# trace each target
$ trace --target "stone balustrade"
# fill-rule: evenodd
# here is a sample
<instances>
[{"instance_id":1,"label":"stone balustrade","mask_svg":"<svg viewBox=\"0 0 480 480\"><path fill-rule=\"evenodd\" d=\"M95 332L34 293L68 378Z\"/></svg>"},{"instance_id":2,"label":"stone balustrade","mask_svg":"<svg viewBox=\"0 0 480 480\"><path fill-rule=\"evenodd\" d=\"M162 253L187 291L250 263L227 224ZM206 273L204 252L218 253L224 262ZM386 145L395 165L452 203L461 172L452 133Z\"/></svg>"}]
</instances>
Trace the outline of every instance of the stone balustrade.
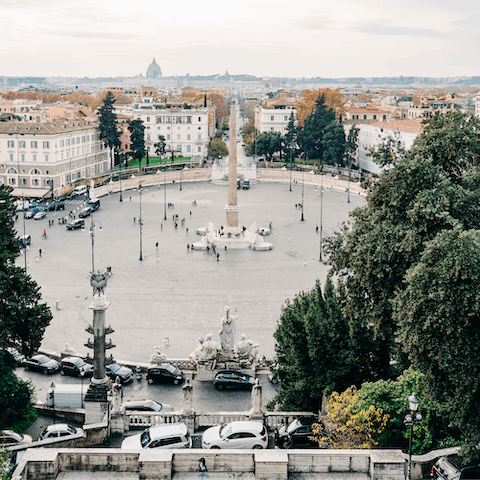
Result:
<instances>
[{"instance_id":1,"label":"stone balustrade","mask_svg":"<svg viewBox=\"0 0 480 480\"><path fill-rule=\"evenodd\" d=\"M177 423L182 422L182 416L180 412L157 413L151 412L134 412L128 411L124 414L130 429L131 428L146 428L152 426L168 423Z\"/></svg>"}]
</instances>

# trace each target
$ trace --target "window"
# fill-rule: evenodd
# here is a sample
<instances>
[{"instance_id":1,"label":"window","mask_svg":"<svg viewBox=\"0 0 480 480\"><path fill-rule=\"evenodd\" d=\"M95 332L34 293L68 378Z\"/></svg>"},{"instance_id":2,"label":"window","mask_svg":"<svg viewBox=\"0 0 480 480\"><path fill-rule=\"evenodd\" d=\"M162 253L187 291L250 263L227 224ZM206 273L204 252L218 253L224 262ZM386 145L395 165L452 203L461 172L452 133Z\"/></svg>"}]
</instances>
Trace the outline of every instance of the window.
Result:
<instances>
[{"instance_id":1,"label":"window","mask_svg":"<svg viewBox=\"0 0 480 480\"><path fill-rule=\"evenodd\" d=\"M77 172L77 178L81 178L81 172L79 172L81 171Z\"/></svg>"},{"instance_id":2,"label":"window","mask_svg":"<svg viewBox=\"0 0 480 480\"><path fill-rule=\"evenodd\" d=\"M7 143L7 147L9 148L13 148L14 146L14 141L12 140L8 140Z\"/></svg>"},{"instance_id":3,"label":"window","mask_svg":"<svg viewBox=\"0 0 480 480\"><path fill-rule=\"evenodd\" d=\"M31 175L41 175L41 173L38 169L34 168L35 169L31 169L30 174Z\"/></svg>"},{"instance_id":4,"label":"window","mask_svg":"<svg viewBox=\"0 0 480 480\"><path fill-rule=\"evenodd\" d=\"M187 140L191 140L191 135L189 134L187 134Z\"/></svg>"},{"instance_id":5,"label":"window","mask_svg":"<svg viewBox=\"0 0 480 480\"><path fill-rule=\"evenodd\" d=\"M49 149L50 147L50 142L48 141L43 141L43 148L45 149Z\"/></svg>"},{"instance_id":6,"label":"window","mask_svg":"<svg viewBox=\"0 0 480 480\"><path fill-rule=\"evenodd\" d=\"M16 183L16 179L14 178L9 178L9 185L15 185Z\"/></svg>"},{"instance_id":7,"label":"window","mask_svg":"<svg viewBox=\"0 0 480 480\"><path fill-rule=\"evenodd\" d=\"M87 137L83 136L82 137L82 143L85 143L85 138Z\"/></svg>"},{"instance_id":8,"label":"window","mask_svg":"<svg viewBox=\"0 0 480 480\"><path fill-rule=\"evenodd\" d=\"M365 115L364 114L363 119L367 119L367 115Z\"/></svg>"},{"instance_id":9,"label":"window","mask_svg":"<svg viewBox=\"0 0 480 480\"><path fill-rule=\"evenodd\" d=\"M90 137L88 134L86 137L86 141L89 142L90 141Z\"/></svg>"},{"instance_id":10,"label":"window","mask_svg":"<svg viewBox=\"0 0 480 480\"><path fill-rule=\"evenodd\" d=\"M377 115L374 114L373 117L374 121L375 120L377 119Z\"/></svg>"},{"instance_id":11,"label":"window","mask_svg":"<svg viewBox=\"0 0 480 480\"><path fill-rule=\"evenodd\" d=\"M187 153L190 153L191 151L191 146L189 145L187 145Z\"/></svg>"},{"instance_id":12,"label":"window","mask_svg":"<svg viewBox=\"0 0 480 480\"><path fill-rule=\"evenodd\" d=\"M64 147L65 143L64 140L61 140L60 143L60 147Z\"/></svg>"},{"instance_id":13,"label":"window","mask_svg":"<svg viewBox=\"0 0 480 480\"><path fill-rule=\"evenodd\" d=\"M177 134L177 140L181 140L181 134Z\"/></svg>"},{"instance_id":14,"label":"window","mask_svg":"<svg viewBox=\"0 0 480 480\"><path fill-rule=\"evenodd\" d=\"M20 156L21 161L23 161L24 163L25 159L25 155L23 152Z\"/></svg>"},{"instance_id":15,"label":"window","mask_svg":"<svg viewBox=\"0 0 480 480\"><path fill-rule=\"evenodd\" d=\"M48 179L44 179L43 182L44 186L50 186L50 182L49 184L50 180Z\"/></svg>"},{"instance_id":16,"label":"window","mask_svg":"<svg viewBox=\"0 0 480 480\"><path fill-rule=\"evenodd\" d=\"M31 146L32 150L34 147L36 150L37 146L37 141L31 141Z\"/></svg>"},{"instance_id":17,"label":"window","mask_svg":"<svg viewBox=\"0 0 480 480\"><path fill-rule=\"evenodd\" d=\"M198 122L201 122L201 117L198 117Z\"/></svg>"},{"instance_id":18,"label":"window","mask_svg":"<svg viewBox=\"0 0 480 480\"><path fill-rule=\"evenodd\" d=\"M186 122L187 124L191 124L192 122L191 123L192 118L191 116L187 116L186 118Z\"/></svg>"},{"instance_id":19,"label":"window","mask_svg":"<svg viewBox=\"0 0 480 480\"><path fill-rule=\"evenodd\" d=\"M32 179L32 186L39 186L39 180L35 178L36 179Z\"/></svg>"},{"instance_id":20,"label":"window","mask_svg":"<svg viewBox=\"0 0 480 480\"><path fill-rule=\"evenodd\" d=\"M386 115L383 115L383 120L386 120Z\"/></svg>"},{"instance_id":21,"label":"window","mask_svg":"<svg viewBox=\"0 0 480 480\"><path fill-rule=\"evenodd\" d=\"M7 170L7 174L17 174L17 172L15 168L10 168Z\"/></svg>"},{"instance_id":22,"label":"window","mask_svg":"<svg viewBox=\"0 0 480 480\"><path fill-rule=\"evenodd\" d=\"M150 118L148 115L146 121L148 123L150 122Z\"/></svg>"},{"instance_id":23,"label":"window","mask_svg":"<svg viewBox=\"0 0 480 480\"><path fill-rule=\"evenodd\" d=\"M75 138L72 138L71 141L72 145L75 145Z\"/></svg>"},{"instance_id":24,"label":"window","mask_svg":"<svg viewBox=\"0 0 480 480\"><path fill-rule=\"evenodd\" d=\"M156 117L156 122L157 124L161 124L162 122L162 117Z\"/></svg>"},{"instance_id":25,"label":"window","mask_svg":"<svg viewBox=\"0 0 480 480\"><path fill-rule=\"evenodd\" d=\"M33 154L32 156L32 160L35 161L37 161L37 154Z\"/></svg>"},{"instance_id":26,"label":"window","mask_svg":"<svg viewBox=\"0 0 480 480\"><path fill-rule=\"evenodd\" d=\"M288 121L288 117L286 116L284 116L284 121Z\"/></svg>"},{"instance_id":27,"label":"window","mask_svg":"<svg viewBox=\"0 0 480 480\"><path fill-rule=\"evenodd\" d=\"M170 140L170 134L167 134L167 140Z\"/></svg>"},{"instance_id":28,"label":"window","mask_svg":"<svg viewBox=\"0 0 480 480\"><path fill-rule=\"evenodd\" d=\"M198 140L201 141L202 139L202 135L200 134L198 134Z\"/></svg>"},{"instance_id":29,"label":"window","mask_svg":"<svg viewBox=\"0 0 480 480\"><path fill-rule=\"evenodd\" d=\"M271 117L271 121L274 121L274 117L273 114Z\"/></svg>"},{"instance_id":30,"label":"window","mask_svg":"<svg viewBox=\"0 0 480 480\"><path fill-rule=\"evenodd\" d=\"M15 154L11 153L9 155L9 161L14 161L14 155Z\"/></svg>"},{"instance_id":31,"label":"window","mask_svg":"<svg viewBox=\"0 0 480 480\"><path fill-rule=\"evenodd\" d=\"M61 160L64 160L64 154L62 151L61 156Z\"/></svg>"},{"instance_id":32,"label":"window","mask_svg":"<svg viewBox=\"0 0 480 480\"><path fill-rule=\"evenodd\" d=\"M45 154L44 158L45 162L48 162L49 160L49 155L47 154Z\"/></svg>"},{"instance_id":33,"label":"window","mask_svg":"<svg viewBox=\"0 0 480 480\"><path fill-rule=\"evenodd\" d=\"M182 118L180 117L176 117L176 122L177 124L181 124L182 122Z\"/></svg>"},{"instance_id":34,"label":"window","mask_svg":"<svg viewBox=\"0 0 480 480\"><path fill-rule=\"evenodd\" d=\"M19 141L19 148L26 148L26 142L24 141Z\"/></svg>"},{"instance_id":35,"label":"window","mask_svg":"<svg viewBox=\"0 0 480 480\"><path fill-rule=\"evenodd\" d=\"M26 186L27 184L27 180L28 179L24 178L20 180L20 184L23 186Z\"/></svg>"},{"instance_id":36,"label":"window","mask_svg":"<svg viewBox=\"0 0 480 480\"><path fill-rule=\"evenodd\" d=\"M200 148L199 146L197 151L200 153L201 151L201 146Z\"/></svg>"},{"instance_id":37,"label":"window","mask_svg":"<svg viewBox=\"0 0 480 480\"><path fill-rule=\"evenodd\" d=\"M167 124L171 124L172 122L172 118L171 116L167 116Z\"/></svg>"}]
</instances>

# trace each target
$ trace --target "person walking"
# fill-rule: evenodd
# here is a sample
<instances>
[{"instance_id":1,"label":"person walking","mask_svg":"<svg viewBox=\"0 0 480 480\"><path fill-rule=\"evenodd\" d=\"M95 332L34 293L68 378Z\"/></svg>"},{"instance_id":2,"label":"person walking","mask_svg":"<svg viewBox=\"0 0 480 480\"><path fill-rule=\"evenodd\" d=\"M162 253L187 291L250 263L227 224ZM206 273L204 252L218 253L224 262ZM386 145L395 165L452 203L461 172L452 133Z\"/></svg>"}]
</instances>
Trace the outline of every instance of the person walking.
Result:
<instances>
[{"instance_id":1,"label":"person walking","mask_svg":"<svg viewBox=\"0 0 480 480\"><path fill-rule=\"evenodd\" d=\"M42 254L42 250L40 247L39 252L39 256L41 259Z\"/></svg>"}]
</instances>

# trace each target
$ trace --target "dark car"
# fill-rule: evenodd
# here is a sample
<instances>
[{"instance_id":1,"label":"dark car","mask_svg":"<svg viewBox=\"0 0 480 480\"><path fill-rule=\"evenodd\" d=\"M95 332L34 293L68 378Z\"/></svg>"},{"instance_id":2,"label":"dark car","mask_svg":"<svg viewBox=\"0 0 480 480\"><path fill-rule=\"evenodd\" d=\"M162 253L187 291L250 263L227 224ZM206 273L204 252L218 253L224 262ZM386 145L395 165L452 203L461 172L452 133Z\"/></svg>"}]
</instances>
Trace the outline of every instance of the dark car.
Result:
<instances>
[{"instance_id":1,"label":"dark car","mask_svg":"<svg viewBox=\"0 0 480 480\"><path fill-rule=\"evenodd\" d=\"M88 206L81 210L80 214L79 212L79 217L81 218L85 218L89 216L93 211L92 207Z\"/></svg>"},{"instance_id":2,"label":"dark car","mask_svg":"<svg viewBox=\"0 0 480 480\"><path fill-rule=\"evenodd\" d=\"M66 226L67 230L71 230L80 228L84 227L85 221L82 219L77 219L75 220L74 220Z\"/></svg>"},{"instance_id":3,"label":"dark car","mask_svg":"<svg viewBox=\"0 0 480 480\"><path fill-rule=\"evenodd\" d=\"M480 465L476 465L468 466L460 470L457 466L456 466L446 457L440 457L432 467L430 474L430 477L434 479L447 480L479 479L480 479Z\"/></svg>"},{"instance_id":4,"label":"dark car","mask_svg":"<svg viewBox=\"0 0 480 480\"><path fill-rule=\"evenodd\" d=\"M281 448L287 449L288 448L319 448L318 443L313 440L312 424L316 421L314 418L299 418L290 423L288 426L284 426L275 432L275 444Z\"/></svg>"},{"instance_id":5,"label":"dark car","mask_svg":"<svg viewBox=\"0 0 480 480\"><path fill-rule=\"evenodd\" d=\"M218 373L215 377L213 384L217 390L232 389L242 389L251 390L255 382L255 380L252 376L235 371L223 371Z\"/></svg>"},{"instance_id":6,"label":"dark car","mask_svg":"<svg viewBox=\"0 0 480 480\"><path fill-rule=\"evenodd\" d=\"M114 382L118 378L120 379L120 383L123 384L127 383L133 379L133 372L130 368L114 363L106 366L107 374Z\"/></svg>"},{"instance_id":7,"label":"dark car","mask_svg":"<svg viewBox=\"0 0 480 480\"><path fill-rule=\"evenodd\" d=\"M158 383L171 383L175 385L181 383L185 380L184 375L182 371L176 367L170 364L162 364L148 367L146 373L146 378L149 384Z\"/></svg>"},{"instance_id":8,"label":"dark car","mask_svg":"<svg viewBox=\"0 0 480 480\"><path fill-rule=\"evenodd\" d=\"M33 211L35 214L41 212L46 212L46 208L42 206L37 206L33 208L32 207L30 211Z\"/></svg>"},{"instance_id":9,"label":"dark car","mask_svg":"<svg viewBox=\"0 0 480 480\"><path fill-rule=\"evenodd\" d=\"M82 358L76 357L67 357L62 359L60 363L60 369L62 375L67 375L81 377L91 377L93 374L93 365L86 363Z\"/></svg>"},{"instance_id":10,"label":"dark car","mask_svg":"<svg viewBox=\"0 0 480 480\"><path fill-rule=\"evenodd\" d=\"M87 206L92 208L92 211L95 211L99 209L100 207L100 200L98 199L90 199L87 204Z\"/></svg>"},{"instance_id":11,"label":"dark car","mask_svg":"<svg viewBox=\"0 0 480 480\"><path fill-rule=\"evenodd\" d=\"M46 355L42 354L37 354L31 358L24 361L24 366L25 370L29 370L43 372L44 374L55 373L59 368L59 364L56 360L52 359Z\"/></svg>"},{"instance_id":12,"label":"dark car","mask_svg":"<svg viewBox=\"0 0 480 480\"><path fill-rule=\"evenodd\" d=\"M174 412L173 406L165 404L161 404L153 400L139 400L137 401L131 401L125 402L124 407L126 411L141 411L162 412Z\"/></svg>"},{"instance_id":13,"label":"dark car","mask_svg":"<svg viewBox=\"0 0 480 480\"><path fill-rule=\"evenodd\" d=\"M48 210L51 211L65 210L65 206L64 202L60 201L56 201L48 204Z\"/></svg>"}]
</instances>

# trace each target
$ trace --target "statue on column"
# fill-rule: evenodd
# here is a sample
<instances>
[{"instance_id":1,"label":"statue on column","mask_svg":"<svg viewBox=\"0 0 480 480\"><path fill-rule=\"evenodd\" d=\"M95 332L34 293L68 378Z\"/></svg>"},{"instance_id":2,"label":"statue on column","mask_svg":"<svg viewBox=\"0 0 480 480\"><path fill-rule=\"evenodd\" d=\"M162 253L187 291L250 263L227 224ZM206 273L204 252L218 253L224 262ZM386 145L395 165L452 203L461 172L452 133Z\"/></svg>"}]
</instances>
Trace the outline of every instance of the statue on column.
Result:
<instances>
[{"instance_id":1,"label":"statue on column","mask_svg":"<svg viewBox=\"0 0 480 480\"><path fill-rule=\"evenodd\" d=\"M256 377L254 386L252 387L251 400L252 404L252 408L251 413L254 415L261 415L262 413L261 409L262 405L262 388L259 384L259 379L257 378Z\"/></svg>"},{"instance_id":2,"label":"statue on column","mask_svg":"<svg viewBox=\"0 0 480 480\"><path fill-rule=\"evenodd\" d=\"M119 378L117 377L112 387L113 392L112 405L112 413L116 413L120 411L123 400L123 389Z\"/></svg>"},{"instance_id":3,"label":"statue on column","mask_svg":"<svg viewBox=\"0 0 480 480\"><path fill-rule=\"evenodd\" d=\"M226 306L225 309L225 314L221 320L221 329L219 332L221 346L223 350L228 352L233 350L235 342L236 322L236 316L230 313L230 307Z\"/></svg>"},{"instance_id":4,"label":"statue on column","mask_svg":"<svg viewBox=\"0 0 480 480\"><path fill-rule=\"evenodd\" d=\"M192 413L193 407L193 388L190 384L189 379L187 379L185 384L183 387L183 404L182 413L184 414L188 414Z\"/></svg>"}]
</instances>

